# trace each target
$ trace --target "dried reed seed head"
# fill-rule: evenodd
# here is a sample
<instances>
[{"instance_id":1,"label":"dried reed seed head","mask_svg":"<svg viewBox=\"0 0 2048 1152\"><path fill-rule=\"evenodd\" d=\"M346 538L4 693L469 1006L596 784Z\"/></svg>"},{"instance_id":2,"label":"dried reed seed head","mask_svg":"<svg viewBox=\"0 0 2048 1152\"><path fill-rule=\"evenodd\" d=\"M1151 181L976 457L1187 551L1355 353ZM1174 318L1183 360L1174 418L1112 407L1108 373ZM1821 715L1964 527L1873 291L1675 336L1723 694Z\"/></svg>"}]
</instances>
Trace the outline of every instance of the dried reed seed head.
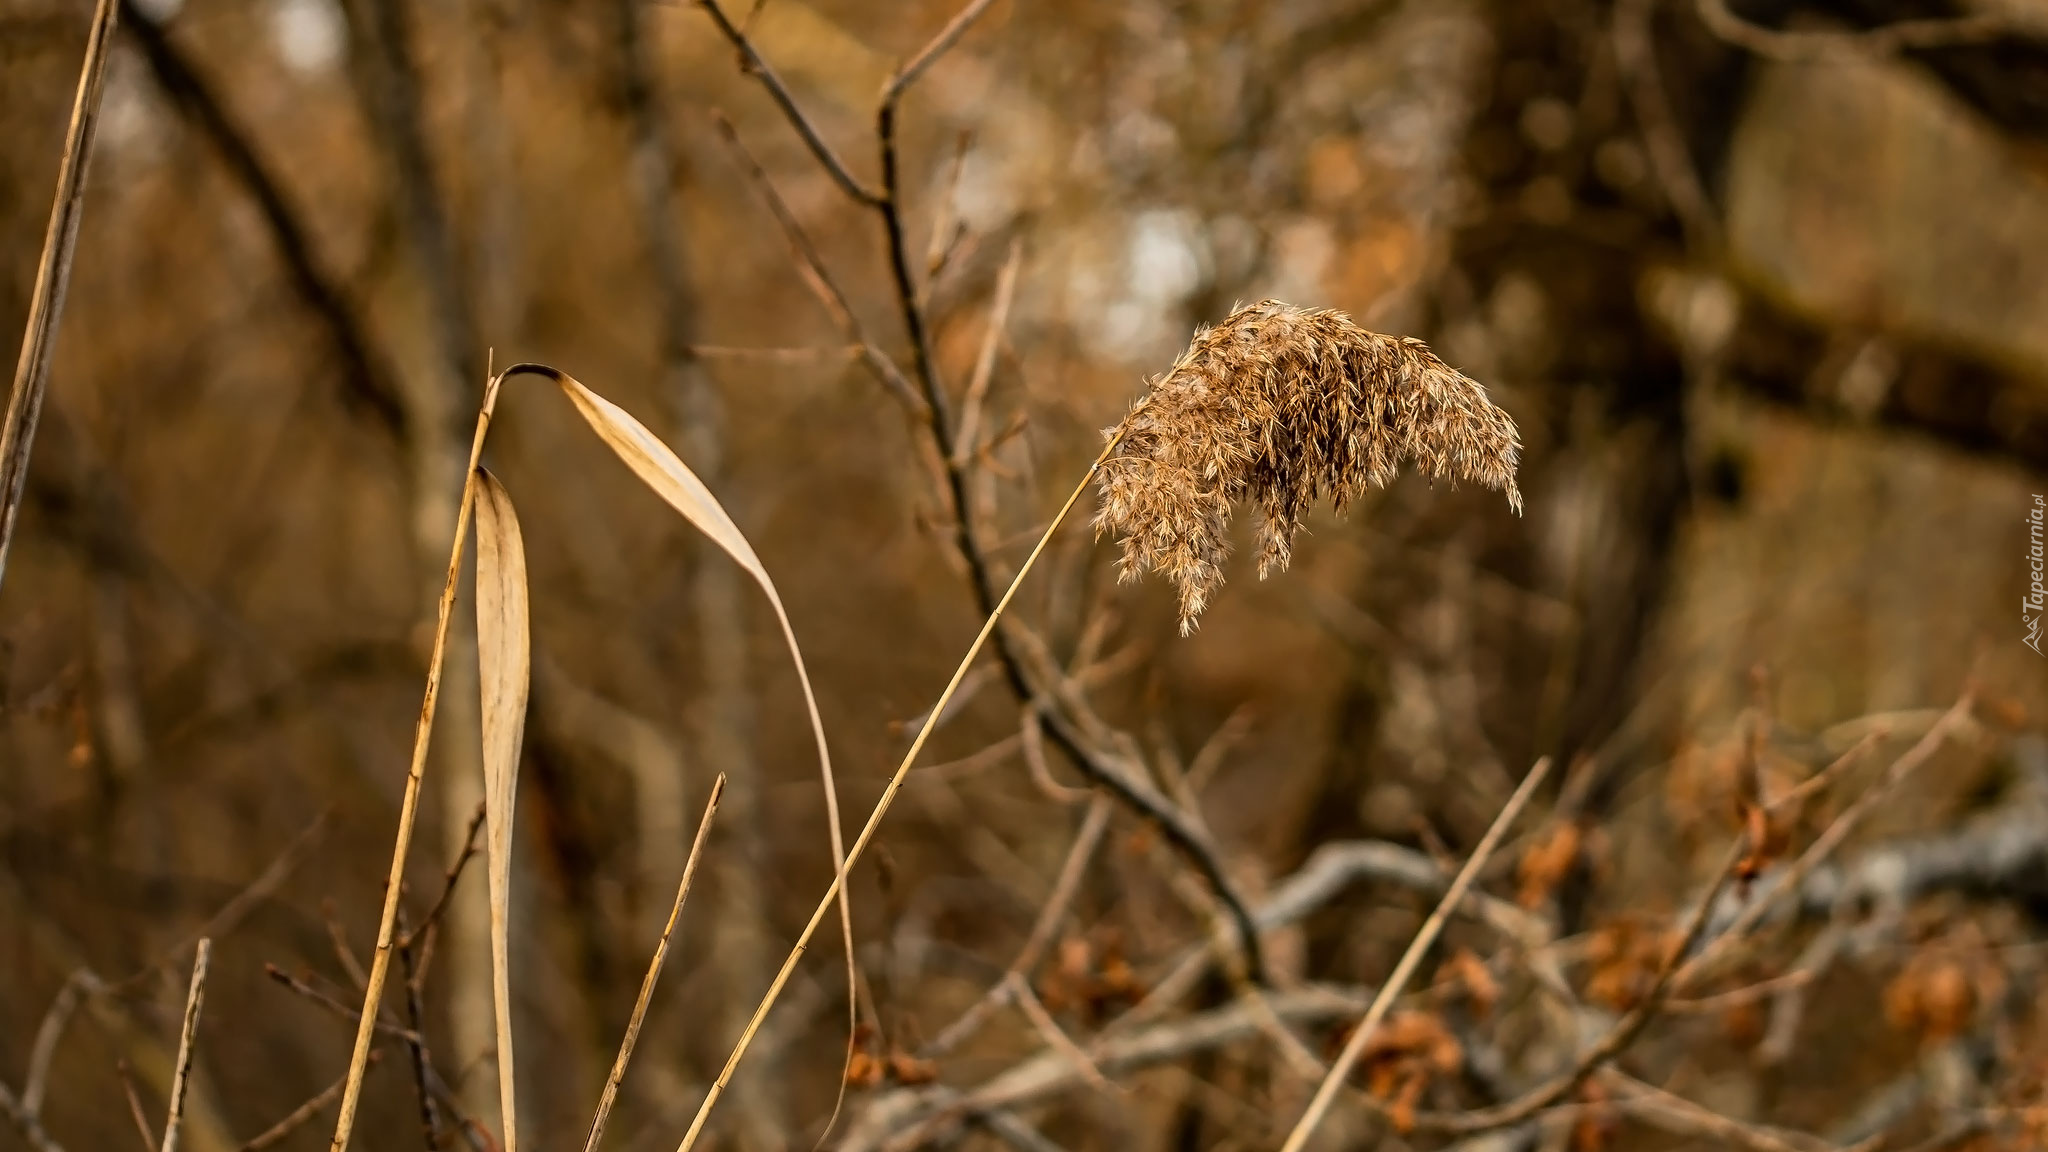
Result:
<instances>
[{"instance_id":1,"label":"dried reed seed head","mask_svg":"<svg viewBox=\"0 0 2048 1152\"><path fill-rule=\"evenodd\" d=\"M1129 581L1148 571L1163 572L1179 587L1182 635L1188 634L1223 577L1232 504L1249 501L1259 508L1260 577L1288 565L1293 537L1309 507L1326 493L1339 511L1368 484L1384 488L1405 459L1433 479L1470 480L1504 492L1518 514L1522 500L1515 482L1520 437L1512 420L1489 400L1483 387L1442 362L1421 341L1367 332L1338 311L1309 310L1269 299L1234 311L1221 325L1199 331L1175 364L1107 435L1122 437L1101 471L1096 530L1121 537L1120 577Z\"/></svg>"}]
</instances>

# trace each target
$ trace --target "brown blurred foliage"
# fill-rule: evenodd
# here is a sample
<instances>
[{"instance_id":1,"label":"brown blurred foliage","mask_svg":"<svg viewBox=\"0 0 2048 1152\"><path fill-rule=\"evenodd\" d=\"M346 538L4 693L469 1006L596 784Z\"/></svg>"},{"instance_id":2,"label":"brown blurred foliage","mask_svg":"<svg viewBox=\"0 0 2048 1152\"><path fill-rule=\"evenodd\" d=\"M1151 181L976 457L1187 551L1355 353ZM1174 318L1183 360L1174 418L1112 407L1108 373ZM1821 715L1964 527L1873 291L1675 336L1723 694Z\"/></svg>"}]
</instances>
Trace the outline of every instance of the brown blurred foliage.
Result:
<instances>
[{"instance_id":1,"label":"brown blurred foliage","mask_svg":"<svg viewBox=\"0 0 2048 1152\"><path fill-rule=\"evenodd\" d=\"M1456 866L1537 756L1573 766L1524 819L1383 1031L1322 1137L1326 1146L1520 1148L2038 1146L2043 1137L2048 665L2022 643L2032 502L2048 482L2048 7L2037 0L998 0L905 96L897 135L903 245L832 177L697 3L600 0L124 0L72 285L0 607L0 1079L18 1097L42 1069L41 1127L70 1150L132 1143L123 1075L153 1125L169 1094L194 935L216 932L182 1147L224 1152L310 1103L324 1108L277 1147L322 1147L370 947L473 416L489 366L551 362L638 415L698 470L759 550L804 645L855 828L981 620L939 467L955 446L987 568L1004 581L1131 402L1234 303L1276 298L1428 344L1520 427L1522 518L1490 491L1409 476L1307 517L1288 572L1257 581L1248 524L1192 638L1164 581L1117 584L1114 545L1070 524L1013 609L1076 716L1155 784L1268 924L1268 987L1243 984L1227 918L1175 835L1124 801L1089 835L1082 773L990 658L971 675L851 887L862 981L841 1146L1274 1147ZM771 614L721 555L691 538L544 389L513 387L486 456L518 501L532 583L535 674L520 795L514 985L526 1141L564 1145L587 1127L714 774L732 780L606 1145L670 1147L831 873L808 729ZM444 1147L489 1147L497 1110L480 867L435 904L480 800L474 642L456 638L405 908L432 926L428 973L384 1002L432 1051L432 1127ZM876 91L959 10L952 0L725 0L859 189L878 181ZM0 0L0 332L22 330L90 12L86 0ZM841 1080L847 1005L831 932L822 933L711 1125L715 1146L760 1152L815 1143ZM357 1148L423 1146L415 1057L399 1034L369 1075ZM966 443L934 449L901 393L925 359L952 404L980 413ZM1471 1119L1539 1092L1638 1008L1652 1020L1555 1099L1481 1133ZM1690 954L1673 951L1731 843L1748 847ZM1006 978L1071 857L1078 876L1028 968ZM793 247L750 162L814 249L828 285ZM926 339L909 332L891 255L902 254ZM936 1043L992 987L1002 1010ZM1891 773L1934 730L1926 769Z\"/></svg>"}]
</instances>

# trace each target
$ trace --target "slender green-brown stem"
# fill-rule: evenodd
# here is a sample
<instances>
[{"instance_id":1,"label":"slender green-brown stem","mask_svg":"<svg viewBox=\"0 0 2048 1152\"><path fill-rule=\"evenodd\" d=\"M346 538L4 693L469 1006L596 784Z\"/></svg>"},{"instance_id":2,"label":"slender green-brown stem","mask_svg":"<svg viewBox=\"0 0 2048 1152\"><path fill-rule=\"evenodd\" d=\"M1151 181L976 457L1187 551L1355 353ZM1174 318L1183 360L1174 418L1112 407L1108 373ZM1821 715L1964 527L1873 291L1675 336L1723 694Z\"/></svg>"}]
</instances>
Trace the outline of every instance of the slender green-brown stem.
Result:
<instances>
[{"instance_id":1,"label":"slender green-brown stem","mask_svg":"<svg viewBox=\"0 0 2048 1152\"><path fill-rule=\"evenodd\" d=\"M636 1043L675 928L686 899L726 782L722 772L715 781L686 862L672 910L658 942L626 1029L619 1052L606 1082L586 1143L585 1152L596 1152Z\"/></svg>"},{"instance_id":2,"label":"slender green-brown stem","mask_svg":"<svg viewBox=\"0 0 2048 1152\"><path fill-rule=\"evenodd\" d=\"M443 591L438 603L437 622L422 705L416 724L415 741L399 815L399 823L384 896L376 946L368 976L364 1002L330 1151L343 1152L349 1144L393 950L395 925L406 858L418 808L446 651L450 620L475 501L478 465L503 377L499 375L487 385L477 419Z\"/></svg>"},{"instance_id":3,"label":"slender green-brown stem","mask_svg":"<svg viewBox=\"0 0 2048 1152\"><path fill-rule=\"evenodd\" d=\"M815 931L834 905L838 892L868 845L949 702L998 625L1009 604L1054 535L1121 440L1121 432L1105 446L1042 535L979 631L896 769L866 823L847 853L845 865L838 871L754 1013L715 1082L711 1086L677 1152L687 1152L694 1145L709 1116L755 1036L805 952Z\"/></svg>"},{"instance_id":4,"label":"slender green-brown stem","mask_svg":"<svg viewBox=\"0 0 2048 1152\"><path fill-rule=\"evenodd\" d=\"M1309 1106L1284 1143L1282 1152L1300 1152L1366 1049L1366 1045L1412 977L1442 929L1509 828L1548 773L1552 761L1547 757L1539 760L1500 812L1373 1000L1362 1022L1352 1033L1340 1055L1325 1076Z\"/></svg>"}]
</instances>

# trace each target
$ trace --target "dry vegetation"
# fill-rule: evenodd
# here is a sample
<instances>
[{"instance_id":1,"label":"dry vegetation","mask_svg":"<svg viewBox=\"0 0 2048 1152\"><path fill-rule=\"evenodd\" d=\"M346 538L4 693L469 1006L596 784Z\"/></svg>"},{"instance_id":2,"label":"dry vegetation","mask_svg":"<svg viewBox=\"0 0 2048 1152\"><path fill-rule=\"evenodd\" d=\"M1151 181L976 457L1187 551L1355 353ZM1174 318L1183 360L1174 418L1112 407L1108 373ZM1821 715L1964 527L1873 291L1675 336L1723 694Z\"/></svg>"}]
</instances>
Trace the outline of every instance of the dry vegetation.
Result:
<instances>
[{"instance_id":1,"label":"dry vegetation","mask_svg":"<svg viewBox=\"0 0 2048 1152\"><path fill-rule=\"evenodd\" d=\"M0 832L0 1150L556 1147L656 1149L1217 1148L2016 1150L2047 1145L2048 676L2002 608L2023 565L2022 502L2048 471L2048 375L2027 334L1945 316L1922 281L2048 302L2048 270L1913 262L1851 306L1800 287L1835 274L1763 249L1744 141L1766 154L1786 69L1868 69L1991 149L2039 148L2048 12L1867 0L1816 26L1805 9L1672 0L1093 5L325 0L99 0L0 0L10 270L0 310L27 330L0 443ZM2048 196L2048 178L2011 159L1956 168L2003 173L1999 197ZM1218 594L1241 535L1275 581ZM1844 133L1837 177L1874 163Z\"/></svg>"}]
</instances>

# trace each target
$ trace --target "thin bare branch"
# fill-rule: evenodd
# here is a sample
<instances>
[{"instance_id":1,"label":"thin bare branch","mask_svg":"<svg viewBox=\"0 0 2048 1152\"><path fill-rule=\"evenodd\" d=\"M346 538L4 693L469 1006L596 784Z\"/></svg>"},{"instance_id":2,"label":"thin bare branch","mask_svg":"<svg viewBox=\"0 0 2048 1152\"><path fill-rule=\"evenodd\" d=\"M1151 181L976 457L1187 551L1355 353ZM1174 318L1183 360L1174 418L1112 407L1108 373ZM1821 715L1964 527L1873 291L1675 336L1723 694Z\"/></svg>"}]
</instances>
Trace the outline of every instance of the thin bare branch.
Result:
<instances>
[{"instance_id":1,"label":"thin bare branch","mask_svg":"<svg viewBox=\"0 0 2048 1152\"><path fill-rule=\"evenodd\" d=\"M38 1115L24 1107L22 1103L5 1084L0 1084L0 1117L4 1117L34 1152L64 1152L64 1148L44 1128Z\"/></svg>"},{"instance_id":2,"label":"thin bare branch","mask_svg":"<svg viewBox=\"0 0 2048 1152\"><path fill-rule=\"evenodd\" d=\"M713 122L734 160L776 219L796 259L800 275L845 337L859 348L864 363L903 405L917 418L922 419L925 406L900 369L870 337L825 266L821 255L776 189L764 169L741 142L727 117L714 111Z\"/></svg>"},{"instance_id":3,"label":"thin bare branch","mask_svg":"<svg viewBox=\"0 0 2048 1152\"><path fill-rule=\"evenodd\" d=\"M440 1122L428 1078L432 1064L425 1040L422 967L417 964L412 942L412 935L402 901L395 921L398 933L397 952L401 968L407 1026L414 1035L407 1041L426 1152L438 1152Z\"/></svg>"},{"instance_id":4,"label":"thin bare branch","mask_svg":"<svg viewBox=\"0 0 2048 1152\"><path fill-rule=\"evenodd\" d=\"M916 1148L943 1135L967 1117L1036 1104L1085 1084L1084 1076L1062 1053L1045 1050L965 1093L953 1094L944 1090L905 1090L877 1100L841 1141L842 1152ZM1119 1076L1263 1035L1260 1010L1240 1000L1227 1006L1151 1025L1126 1035L1099 1039L1088 1049L1096 1066L1107 1076ZM1354 1017L1364 1009L1371 990L1314 985L1271 995L1266 1008L1283 1020L1298 1025L1323 1024Z\"/></svg>"},{"instance_id":5,"label":"thin bare branch","mask_svg":"<svg viewBox=\"0 0 2048 1152\"><path fill-rule=\"evenodd\" d=\"M406 407L372 345L365 325L340 284L328 273L315 250L310 227L247 130L237 121L196 66L139 5L139 0L121 0L123 28L141 50L158 85L217 153L229 174L254 202L266 224L294 288L327 329L339 359L338 381L344 402L370 416L379 430L396 442L407 435Z\"/></svg>"},{"instance_id":6,"label":"thin bare branch","mask_svg":"<svg viewBox=\"0 0 2048 1152\"><path fill-rule=\"evenodd\" d=\"M57 993L38 1028L32 1047L29 1066L19 1105L29 1116L39 1116L47 1090L50 1070L56 1050L82 998L99 989L99 980L88 969L77 969L68 977Z\"/></svg>"},{"instance_id":7,"label":"thin bare branch","mask_svg":"<svg viewBox=\"0 0 2048 1152\"><path fill-rule=\"evenodd\" d=\"M1021 242L1013 241L1009 254L999 275L987 327L963 403L961 420L952 445L952 459L955 467L965 467L978 451L979 429L996 359L1010 311L1021 259Z\"/></svg>"},{"instance_id":8,"label":"thin bare branch","mask_svg":"<svg viewBox=\"0 0 2048 1152\"><path fill-rule=\"evenodd\" d=\"M884 90L883 98L884 104L892 104L900 100L902 96L933 63L951 49L971 26L982 17L993 4L993 0L972 0L959 12L915 55L894 74Z\"/></svg>"},{"instance_id":9,"label":"thin bare branch","mask_svg":"<svg viewBox=\"0 0 2048 1152\"><path fill-rule=\"evenodd\" d=\"M1415 1119L1416 1130L1458 1135L1471 1135L1516 1125L1571 1097L1613 1059L1629 1048L1658 1014L1666 998L1680 983L1684 971L1679 964L1700 943L1717 900L1748 849L1746 837L1738 837L1727 853L1712 882L1646 992L1592 1047L1580 1056L1571 1070L1512 1100L1490 1107L1463 1113L1418 1115Z\"/></svg>"},{"instance_id":10,"label":"thin bare branch","mask_svg":"<svg viewBox=\"0 0 2048 1152\"><path fill-rule=\"evenodd\" d=\"M274 964L265 964L265 975L280 985L327 1010L338 1018L356 1024L361 1018L360 1012L327 992L292 975ZM376 1033L407 1042L417 1039L417 1033L382 1018L375 1021Z\"/></svg>"},{"instance_id":11,"label":"thin bare branch","mask_svg":"<svg viewBox=\"0 0 2048 1152\"><path fill-rule=\"evenodd\" d=\"M1696 0L1696 11L1706 27L1721 39L1758 55L1781 62L1810 62L1886 56L1905 51L1986 43L2014 31L2014 21L2004 12L1988 11L1955 18L1910 19L1857 31L1786 31L1755 24L1734 13L1725 0Z\"/></svg>"},{"instance_id":12,"label":"thin bare branch","mask_svg":"<svg viewBox=\"0 0 2048 1152\"><path fill-rule=\"evenodd\" d=\"M1083 476L983 624L884 789L868 819L807 924L764 995L720 1073L707 1092L677 1152L687 1152L693 1146L751 1042L791 976L823 918L832 907L846 879L880 826L946 705L998 627L1015 594L1058 529L1096 475L1101 464L1117 446L1114 437Z\"/></svg>"},{"instance_id":13,"label":"thin bare branch","mask_svg":"<svg viewBox=\"0 0 2048 1152\"><path fill-rule=\"evenodd\" d=\"M444 874L443 883L437 896L418 926L401 938L408 948L417 942L420 934L430 932L438 922L467 864L479 851L477 837L485 819L485 804L480 800L471 818L463 841L464 846L454 862L450 864Z\"/></svg>"},{"instance_id":14,"label":"thin bare branch","mask_svg":"<svg viewBox=\"0 0 2048 1152\"><path fill-rule=\"evenodd\" d=\"M1004 982L1009 986L1009 997L1020 1009L1048 1047L1063 1054L1091 1086L1107 1095L1117 1095L1117 1090L1106 1078L1085 1051L1055 1021L1021 974L1012 972Z\"/></svg>"},{"instance_id":15,"label":"thin bare branch","mask_svg":"<svg viewBox=\"0 0 2048 1152\"><path fill-rule=\"evenodd\" d=\"M1805 878L1840 846L1868 813L1928 761L1952 733L1970 719L1975 689L1967 687L1955 704L1907 751L1889 766L1884 776L1856 798L1793 863L1771 880L1768 888L1748 904L1698 956L1691 958L1677 977L1681 990L1706 973L1740 941L1744 940L1781 899L1799 891Z\"/></svg>"},{"instance_id":16,"label":"thin bare branch","mask_svg":"<svg viewBox=\"0 0 2048 1152\"><path fill-rule=\"evenodd\" d=\"M262 1133L241 1144L236 1152L261 1152L282 1142L339 1098L346 1082L346 1077L338 1079L326 1089L309 1099ZM382 1053L372 1053L373 1066Z\"/></svg>"},{"instance_id":17,"label":"thin bare branch","mask_svg":"<svg viewBox=\"0 0 2048 1152\"><path fill-rule=\"evenodd\" d=\"M1300 1152L1364 1053L1368 1041L1414 975L1439 933L1505 834L1549 772L1552 762L1547 756L1537 762L1502 809L1437 906L1408 947L1384 986L1380 988L1362 1022L1352 1033L1303 1114L1284 1143L1282 1152Z\"/></svg>"},{"instance_id":18,"label":"thin bare branch","mask_svg":"<svg viewBox=\"0 0 2048 1152\"><path fill-rule=\"evenodd\" d=\"M134 1129L146 1152L159 1152L138 1091L126 1061L117 1061L116 1072L122 1084L125 1098Z\"/></svg>"},{"instance_id":19,"label":"thin bare branch","mask_svg":"<svg viewBox=\"0 0 2048 1152\"><path fill-rule=\"evenodd\" d=\"M757 78L814 155L844 192L859 203L872 206L880 202L880 194L864 185L853 175L798 104L785 83L761 55L742 29L732 23L715 0L698 0L698 6L706 12L720 32L741 56L743 69Z\"/></svg>"},{"instance_id":20,"label":"thin bare branch","mask_svg":"<svg viewBox=\"0 0 2048 1152\"><path fill-rule=\"evenodd\" d=\"M1614 1069L1606 1069L1599 1075L1603 1082L1617 1089L1621 1095L1620 1110L1644 1122L1678 1135L1715 1141L1725 1147L1740 1147L1756 1152L1815 1152L1833 1147L1826 1140L1807 1134L1761 1125L1740 1122Z\"/></svg>"}]
</instances>

